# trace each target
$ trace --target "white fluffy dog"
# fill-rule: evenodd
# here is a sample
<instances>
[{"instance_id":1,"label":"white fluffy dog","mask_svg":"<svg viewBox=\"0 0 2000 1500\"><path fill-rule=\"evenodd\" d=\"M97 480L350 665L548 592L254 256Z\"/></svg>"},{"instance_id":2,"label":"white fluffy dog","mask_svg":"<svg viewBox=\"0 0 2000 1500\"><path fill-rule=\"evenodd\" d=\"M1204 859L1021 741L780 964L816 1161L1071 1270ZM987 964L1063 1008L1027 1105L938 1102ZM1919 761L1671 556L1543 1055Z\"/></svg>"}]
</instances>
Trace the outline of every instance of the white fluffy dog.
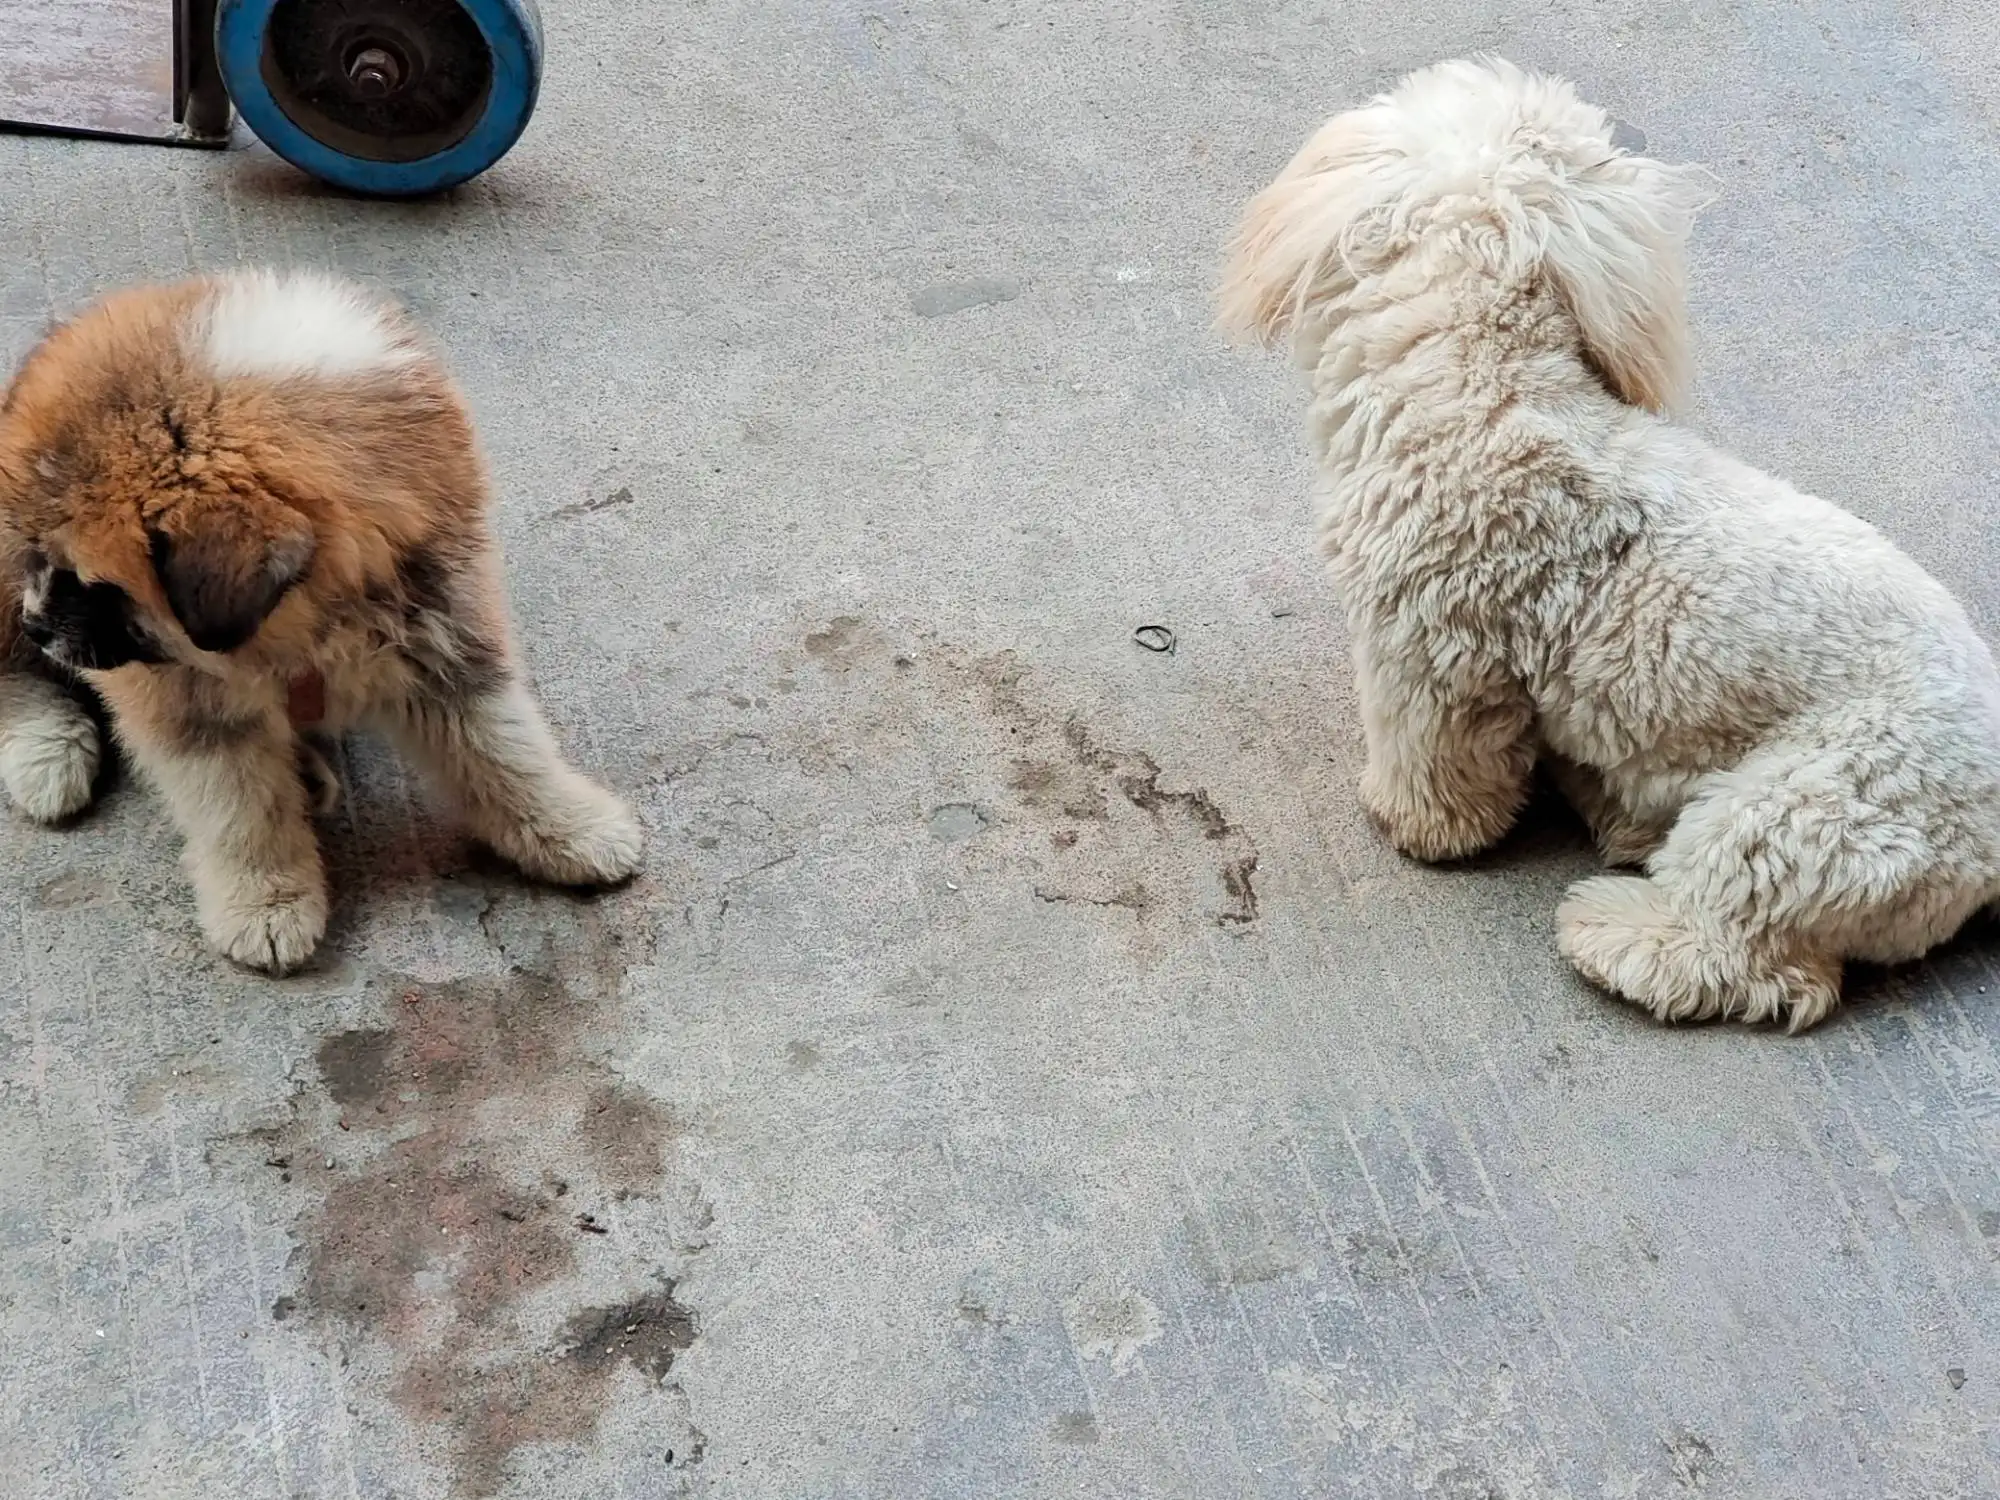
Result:
<instances>
[{"instance_id":1,"label":"white fluffy dog","mask_svg":"<svg viewBox=\"0 0 2000 1500\"><path fill-rule=\"evenodd\" d=\"M1560 949L1587 978L1669 1021L1722 1017L1808 1028L1837 1004L1842 962L1916 959L2000 894L2000 677L1957 602L1867 523L1719 452L1667 418L1686 379L1683 243L1703 196L1696 175L1614 146L1614 122L1561 81L1488 60L1438 64L1324 126L1245 213L1219 294L1224 328L1269 342L1288 334L1310 381L1323 545L1349 617L1369 752L1361 800L1400 850L1427 861L1464 857L1495 843L1515 820L1540 755L1590 822L1607 861L1645 872L1589 878L1571 889L1557 916Z\"/></svg>"}]
</instances>

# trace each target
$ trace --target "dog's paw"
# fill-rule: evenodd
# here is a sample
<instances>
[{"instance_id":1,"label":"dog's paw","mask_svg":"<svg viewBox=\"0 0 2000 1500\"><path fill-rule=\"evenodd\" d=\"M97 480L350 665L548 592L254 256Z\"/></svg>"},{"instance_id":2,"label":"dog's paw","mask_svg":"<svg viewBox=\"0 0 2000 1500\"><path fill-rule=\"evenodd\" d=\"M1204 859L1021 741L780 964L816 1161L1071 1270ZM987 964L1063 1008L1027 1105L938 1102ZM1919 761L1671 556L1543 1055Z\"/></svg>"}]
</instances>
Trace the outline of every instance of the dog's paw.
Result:
<instances>
[{"instance_id":1,"label":"dog's paw","mask_svg":"<svg viewBox=\"0 0 2000 1500\"><path fill-rule=\"evenodd\" d=\"M333 763L336 747L331 740L320 740L315 736L301 736L297 748L297 764L309 807L313 815L320 818L328 818L339 809L345 794L344 783Z\"/></svg>"},{"instance_id":2,"label":"dog's paw","mask_svg":"<svg viewBox=\"0 0 2000 1500\"><path fill-rule=\"evenodd\" d=\"M1667 829L1660 825L1622 817L1613 817L1595 830L1594 837L1600 857L1607 865L1616 868L1641 869L1666 839Z\"/></svg>"},{"instance_id":3,"label":"dog's paw","mask_svg":"<svg viewBox=\"0 0 2000 1500\"><path fill-rule=\"evenodd\" d=\"M1669 830L1669 821L1643 818L1628 811L1610 794L1600 771L1552 754L1544 760L1549 778L1588 826L1601 858L1613 868L1641 868L1664 841Z\"/></svg>"},{"instance_id":4,"label":"dog's paw","mask_svg":"<svg viewBox=\"0 0 2000 1500\"><path fill-rule=\"evenodd\" d=\"M54 823L75 815L89 804L102 758L98 728L80 705L65 700L41 706L0 729L0 779L14 803L27 816L41 823Z\"/></svg>"},{"instance_id":5,"label":"dog's paw","mask_svg":"<svg viewBox=\"0 0 2000 1500\"><path fill-rule=\"evenodd\" d=\"M1677 983L1671 955L1690 946L1686 928L1650 881L1640 877L1606 876L1584 880L1570 888L1556 915L1558 949L1588 982L1652 1011L1659 1020L1704 1020L1715 1013L1713 997L1702 993L1700 986Z\"/></svg>"},{"instance_id":6,"label":"dog's paw","mask_svg":"<svg viewBox=\"0 0 2000 1500\"><path fill-rule=\"evenodd\" d=\"M1670 1024L1734 1018L1747 1024L1779 1023L1795 1034L1817 1024L1835 1008L1839 1000L1840 964L1798 950L1783 958L1772 958L1773 942L1727 937L1688 919L1652 880L1631 876L1599 876L1573 885L1557 912L1558 948L1584 978Z\"/></svg>"},{"instance_id":7,"label":"dog's paw","mask_svg":"<svg viewBox=\"0 0 2000 1500\"><path fill-rule=\"evenodd\" d=\"M244 875L228 881L226 890L197 890L201 924L210 944L229 959L247 967L278 975L297 969L311 957L324 934L329 914L325 883L315 872L312 878Z\"/></svg>"},{"instance_id":8,"label":"dog's paw","mask_svg":"<svg viewBox=\"0 0 2000 1500\"><path fill-rule=\"evenodd\" d=\"M618 884L635 874L643 863L644 835L638 820L621 800L587 782L558 814L546 814L532 825L513 829L500 844L500 851L514 861L525 873L551 884L585 886Z\"/></svg>"},{"instance_id":9,"label":"dog's paw","mask_svg":"<svg viewBox=\"0 0 2000 1500\"><path fill-rule=\"evenodd\" d=\"M1362 807L1392 845L1404 855L1430 864L1463 860L1493 847L1512 826L1516 810L1511 806L1494 806L1469 815L1436 803L1424 805L1405 795L1386 791L1372 776L1364 774L1360 789Z\"/></svg>"}]
</instances>

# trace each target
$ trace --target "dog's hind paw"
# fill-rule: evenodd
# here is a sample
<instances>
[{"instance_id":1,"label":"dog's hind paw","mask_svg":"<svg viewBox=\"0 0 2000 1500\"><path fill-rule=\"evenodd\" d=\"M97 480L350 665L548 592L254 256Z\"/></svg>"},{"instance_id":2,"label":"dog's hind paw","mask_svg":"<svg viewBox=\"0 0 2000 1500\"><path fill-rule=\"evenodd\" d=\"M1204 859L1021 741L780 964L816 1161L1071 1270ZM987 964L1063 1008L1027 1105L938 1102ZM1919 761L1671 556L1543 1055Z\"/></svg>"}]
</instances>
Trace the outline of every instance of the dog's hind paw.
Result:
<instances>
[{"instance_id":1,"label":"dog's hind paw","mask_svg":"<svg viewBox=\"0 0 2000 1500\"><path fill-rule=\"evenodd\" d=\"M1608 821L1593 832L1600 856L1606 864L1616 868L1642 868L1665 840L1668 831L1664 827L1637 819L1618 817Z\"/></svg>"},{"instance_id":2,"label":"dog's hind paw","mask_svg":"<svg viewBox=\"0 0 2000 1500\"><path fill-rule=\"evenodd\" d=\"M332 740L320 740L312 736L302 736L297 747L298 768L306 793L308 805L314 815L323 818L329 817L339 809L345 794L345 785L333 762L338 748Z\"/></svg>"},{"instance_id":3,"label":"dog's hind paw","mask_svg":"<svg viewBox=\"0 0 2000 1500\"><path fill-rule=\"evenodd\" d=\"M1664 1023L1735 1019L1751 1024L1779 1023L1794 1033L1810 1028L1832 1011L1839 999L1839 965L1816 957L1798 955L1779 961L1757 959L1748 940L1733 942L1697 930L1653 880L1629 876L1599 876L1574 885L1557 912L1558 946L1564 957L1590 982L1644 1009Z\"/></svg>"},{"instance_id":4,"label":"dog's hind paw","mask_svg":"<svg viewBox=\"0 0 2000 1500\"><path fill-rule=\"evenodd\" d=\"M637 872L642 862L645 838L640 823L627 806L610 793L585 782L573 803L562 808L559 815L543 814L532 825L509 831L505 839L495 839L496 847L530 876L558 885L607 886L624 881Z\"/></svg>"}]
</instances>

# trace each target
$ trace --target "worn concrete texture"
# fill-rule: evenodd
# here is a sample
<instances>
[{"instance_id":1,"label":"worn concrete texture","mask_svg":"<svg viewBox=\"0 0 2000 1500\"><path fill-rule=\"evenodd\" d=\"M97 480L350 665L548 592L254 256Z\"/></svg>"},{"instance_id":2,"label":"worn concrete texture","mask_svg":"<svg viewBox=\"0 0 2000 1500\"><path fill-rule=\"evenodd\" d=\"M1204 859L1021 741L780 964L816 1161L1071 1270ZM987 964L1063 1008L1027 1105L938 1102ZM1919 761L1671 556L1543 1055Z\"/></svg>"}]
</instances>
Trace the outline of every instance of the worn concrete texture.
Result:
<instances>
[{"instance_id":1,"label":"worn concrete texture","mask_svg":"<svg viewBox=\"0 0 2000 1500\"><path fill-rule=\"evenodd\" d=\"M1585 989L1552 951L1553 905L1590 860L1575 826L1551 810L1472 869L1424 870L1387 852L1355 805L1361 746L1338 615L1311 557L1299 393L1283 366L1220 347L1204 300L1231 216L1324 114L1421 62L1483 48L1569 73L1669 156L1711 162L1723 186L1694 251L1701 430L1887 527L2000 634L2000 105L1988 0L1485 0L1123 5L1094 0L645 4L550 4L546 102L514 155L446 202L396 207L316 191L266 155L0 138L0 329L10 359L57 313L118 282L249 262L331 264L401 294L443 335L485 424L525 651L567 745L642 808L654 849L639 883L591 903L532 888L474 852L377 745L348 747L355 797L325 832L340 892L333 934L312 973L274 984L205 954L160 804L128 781L70 830L0 822L0 1486L17 1497L936 1497L1944 1500L2000 1494L2000 936L1976 933L1915 971L1856 977L1854 1007L1809 1037L1657 1028ZM1132 643L1148 622L1176 632L1171 654Z\"/></svg>"}]
</instances>

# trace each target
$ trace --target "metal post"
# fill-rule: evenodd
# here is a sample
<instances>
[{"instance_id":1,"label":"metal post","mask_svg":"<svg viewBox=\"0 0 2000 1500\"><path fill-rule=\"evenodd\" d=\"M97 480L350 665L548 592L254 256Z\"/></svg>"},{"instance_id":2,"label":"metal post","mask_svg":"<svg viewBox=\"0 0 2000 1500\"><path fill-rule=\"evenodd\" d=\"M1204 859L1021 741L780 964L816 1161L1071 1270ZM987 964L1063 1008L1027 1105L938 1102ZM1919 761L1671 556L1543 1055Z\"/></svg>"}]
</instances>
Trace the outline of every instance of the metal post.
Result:
<instances>
[{"instance_id":1,"label":"metal post","mask_svg":"<svg viewBox=\"0 0 2000 1500\"><path fill-rule=\"evenodd\" d=\"M218 141L227 137L231 119L231 103L220 72L214 45L216 0L175 0L175 117L189 137Z\"/></svg>"}]
</instances>

